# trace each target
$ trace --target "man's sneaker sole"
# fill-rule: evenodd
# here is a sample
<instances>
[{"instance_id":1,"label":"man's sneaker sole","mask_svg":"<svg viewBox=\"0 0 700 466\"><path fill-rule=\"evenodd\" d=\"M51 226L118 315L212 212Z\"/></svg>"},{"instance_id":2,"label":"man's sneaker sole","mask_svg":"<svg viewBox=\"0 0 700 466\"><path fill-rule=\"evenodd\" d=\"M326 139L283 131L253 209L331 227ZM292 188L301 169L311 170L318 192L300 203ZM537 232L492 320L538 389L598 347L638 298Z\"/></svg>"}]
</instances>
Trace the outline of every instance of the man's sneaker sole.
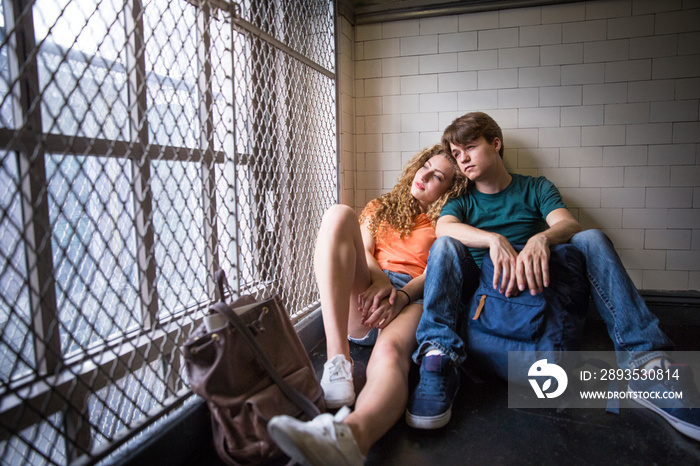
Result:
<instances>
[{"instance_id":1,"label":"man's sneaker sole","mask_svg":"<svg viewBox=\"0 0 700 466\"><path fill-rule=\"evenodd\" d=\"M448 409L446 412L435 416L417 416L412 414L407 410L405 414L405 422L411 427L419 429L436 429L444 427L448 423L451 418L451 409Z\"/></svg>"},{"instance_id":2,"label":"man's sneaker sole","mask_svg":"<svg viewBox=\"0 0 700 466\"><path fill-rule=\"evenodd\" d=\"M647 400L643 398L630 398L635 402L651 410L663 418L674 428L683 434L697 441L700 441L700 427L681 420L675 417ZM635 391L628 388L628 393Z\"/></svg>"}]
</instances>

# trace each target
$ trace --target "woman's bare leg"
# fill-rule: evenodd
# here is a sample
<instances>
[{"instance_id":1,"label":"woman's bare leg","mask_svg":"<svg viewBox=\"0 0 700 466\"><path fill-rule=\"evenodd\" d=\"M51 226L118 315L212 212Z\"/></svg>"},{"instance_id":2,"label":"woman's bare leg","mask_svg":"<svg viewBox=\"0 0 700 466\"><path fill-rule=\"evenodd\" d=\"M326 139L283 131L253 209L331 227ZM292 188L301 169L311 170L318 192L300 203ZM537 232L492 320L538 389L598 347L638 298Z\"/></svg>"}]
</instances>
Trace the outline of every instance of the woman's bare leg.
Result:
<instances>
[{"instance_id":1,"label":"woman's bare leg","mask_svg":"<svg viewBox=\"0 0 700 466\"><path fill-rule=\"evenodd\" d=\"M314 269L319 290L326 338L327 356L329 360L335 355L342 354L350 361L348 335L362 337L370 330L360 323L361 315L357 308L357 296L370 286L370 278L358 218L353 209L344 205L335 205L325 213L319 230L314 257Z\"/></svg>"},{"instance_id":2,"label":"woman's bare leg","mask_svg":"<svg viewBox=\"0 0 700 466\"><path fill-rule=\"evenodd\" d=\"M362 454L366 455L372 445L388 431L403 415L408 399L408 377L411 361L410 356L417 345L415 334L422 312L422 304L413 304L408 306L380 333L367 366L367 381L356 402L354 410L342 421L349 425Z\"/></svg>"}]
</instances>

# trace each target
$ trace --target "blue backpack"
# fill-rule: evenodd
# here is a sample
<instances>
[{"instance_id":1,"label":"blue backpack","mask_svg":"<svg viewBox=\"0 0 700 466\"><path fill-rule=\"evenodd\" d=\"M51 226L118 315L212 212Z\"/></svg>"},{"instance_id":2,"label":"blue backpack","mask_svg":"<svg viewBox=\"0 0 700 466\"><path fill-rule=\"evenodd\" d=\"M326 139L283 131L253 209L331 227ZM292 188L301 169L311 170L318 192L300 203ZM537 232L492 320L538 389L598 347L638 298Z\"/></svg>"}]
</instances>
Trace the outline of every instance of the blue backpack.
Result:
<instances>
[{"instance_id":1,"label":"blue backpack","mask_svg":"<svg viewBox=\"0 0 700 466\"><path fill-rule=\"evenodd\" d=\"M462 331L471 361L512 382L527 384L527 368L544 357L551 363L559 363L567 351L577 351L580 346L588 307L589 287L583 254L568 243L550 247L550 284L543 293L533 296L526 290L514 297L508 298L493 288L492 281L494 268L488 253L484 256L479 285L470 303L468 316L462 324ZM511 354L511 363L526 369L513 371L509 378L508 351L529 352L525 354ZM519 252L523 247L513 246Z\"/></svg>"}]
</instances>

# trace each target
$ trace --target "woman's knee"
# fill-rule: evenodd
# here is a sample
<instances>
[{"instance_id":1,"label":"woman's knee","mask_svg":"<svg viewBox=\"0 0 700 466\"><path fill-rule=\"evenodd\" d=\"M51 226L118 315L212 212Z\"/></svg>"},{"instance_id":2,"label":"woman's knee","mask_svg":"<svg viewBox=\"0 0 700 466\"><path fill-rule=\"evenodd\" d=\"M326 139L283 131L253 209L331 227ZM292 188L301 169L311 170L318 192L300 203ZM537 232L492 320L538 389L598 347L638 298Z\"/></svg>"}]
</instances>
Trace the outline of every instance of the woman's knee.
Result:
<instances>
[{"instance_id":1,"label":"woman's knee","mask_svg":"<svg viewBox=\"0 0 700 466\"><path fill-rule=\"evenodd\" d=\"M347 229L348 225L358 224L358 218L353 208L342 204L337 204L327 209L323 216L321 226L321 231L336 232L348 231Z\"/></svg>"},{"instance_id":2,"label":"woman's knee","mask_svg":"<svg viewBox=\"0 0 700 466\"><path fill-rule=\"evenodd\" d=\"M408 369L410 359L411 349L407 348L404 343L394 338L379 338L373 349L372 354L373 365L384 367L398 367Z\"/></svg>"}]
</instances>

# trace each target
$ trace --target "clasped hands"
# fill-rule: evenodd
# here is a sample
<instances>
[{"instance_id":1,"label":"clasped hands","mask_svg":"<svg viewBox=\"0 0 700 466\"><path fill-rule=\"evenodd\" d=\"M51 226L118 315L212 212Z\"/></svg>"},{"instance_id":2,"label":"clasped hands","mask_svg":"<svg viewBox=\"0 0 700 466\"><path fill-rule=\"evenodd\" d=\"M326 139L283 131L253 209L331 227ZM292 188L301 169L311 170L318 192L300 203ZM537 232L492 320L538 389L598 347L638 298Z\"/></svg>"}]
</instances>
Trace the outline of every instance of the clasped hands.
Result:
<instances>
[{"instance_id":1,"label":"clasped hands","mask_svg":"<svg viewBox=\"0 0 700 466\"><path fill-rule=\"evenodd\" d=\"M399 292L393 287L388 278L385 279L373 281L369 288L362 293L358 295L358 310L362 313L361 323L367 327L376 327L383 330L401 311L408 303L404 294Z\"/></svg>"}]
</instances>

